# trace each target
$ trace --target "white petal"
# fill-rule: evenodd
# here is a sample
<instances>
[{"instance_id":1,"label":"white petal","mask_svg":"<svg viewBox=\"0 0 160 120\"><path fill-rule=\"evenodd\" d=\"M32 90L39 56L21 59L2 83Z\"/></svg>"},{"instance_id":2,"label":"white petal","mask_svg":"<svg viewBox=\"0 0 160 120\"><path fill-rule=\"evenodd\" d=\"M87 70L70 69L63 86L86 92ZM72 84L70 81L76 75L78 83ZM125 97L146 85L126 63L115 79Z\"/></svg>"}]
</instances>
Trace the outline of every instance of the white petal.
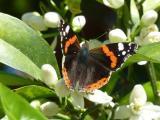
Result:
<instances>
[{"instance_id":1,"label":"white petal","mask_svg":"<svg viewBox=\"0 0 160 120\"><path fill-rule=\"evenodd\" d=\"M113 29L115 30L111 30L109 33L109 40L111 43L120 42L124 42L128 39L127 38L124 32L120 29Z\"/></svg>"},{"instance_id":2,"label":"white petal","mask_svg":"<svg viewBox=\"0 0 160 120\"><path fill-rule=\"evenodd\" d=\"M141 116L137 115L132 115L129 120L145 120L147 119L143 119Z\"/></svg>"},{"instance_id":3,"label":"white petal","mask_svg":"<svg viewBox=\"0 0 160 120\"><path fill-rule=\"evenodd\" d=\"M58 27L58 26L60 23L61 16L56 12L47 12L46 14L45 12L44 19L45 25L48 27L54 28Z\"/></svg>"},{"instance_id":4,"label":"white petal","mask_svg":"<svg viewBox=\"0 0 160 120\"><path fill-rule=\"evenodd\" d=\"M56 93L59 97L64 97L69 95L70 91L65 84L64 80L62 79L60 80L58 80L57 83L56 83L54 88Z\"/></svg>"},{"instance_id":5,"label":"white petal","mask_svg":"<svg viewBox=\"0 0 160 120\"><path fill-rule=\"evenodd\" d=\"M43 31L47 30L47 28L44 23L43 17L37 12L29 12L24 14L23 14L21 19L26 23L36 30Z\"/></svg>"},{"instance_id":6,"label":"white petal","mask_svg":"<svg viewBox=\"0 0 160 120\"><path fill-rule=\"evenodd\" d=\"M95 90L94 92L93 90L93 93L85 95L86 98L91 101L96 103L103 104L110 104L111 100L112 102L112 97L108 95L106 95L108 94L99 90Z\"/></svg>"},{"instance_id":7,"label":"white petal","mask_svg":"<svg viewBox=\"0 0 160 120\"><path fill-rule=\"evenodd\" d=\"M130 101L131 105L132 103L136 106L140 106L139 107L144 105L145 104L147 100L147 96L145 91L142 85L138 84L136 85L135 85L131 93L130 97Z\"/></svg>"},{"instance_id":8,"label":"white petal","mask_svg":"<svg viewBox=\"0 0 160 120\"><path fill-rule=\"evenodd\" d=\"M30 104L33 108L38 109L40 109L40 106L41 104L39 100L33 100Z\"/></svg>"},{"instance_id":9,"label":"white petal","mask_svg":"<svg viewBox=\"0 0 160 120\"><path fill-rule=\"evenodd\" d=\"M72 26L74 31L78 32L83 28L86 23L86 20L84 16L83 15L79 15L79 16L74 17L72 21Z\"/></svg>"},{"instance_id":10,"label":"white petal","mask_svg":"<svg viewBox=\"0 0 160 120\"><path fill-rule=\"evenodd\" d=\"M131 110L130 110L129 106L128 106L125 105L121 106L116 109L114 119L125 119L129 118L132 114Z\"/></svg>"},{"instance_id":11,"label":"white petal","mask_svg":"<svg viewBox=\"0 0 160 120\"><path fill-rule=\"evenodd\" d=\"M52 102L45 102L47 103L43 103L40 107L41 111L43 112L45 116L50 117L56 115L59 111L60 109L56 103Z\"/></svg>"},{"instance_id":12,"label":"white petal","mask_svg":"<svg viewBox=\"0 0 160 120\"><path fill-rule=\"evenodd\" d=\"M142 24L146 26L153 24L154 24L158 17L158 13L154 10L150 10L146 12L145 12L142 17L141 20Z\"/></svg>"},{"instance_id":13,"label":"white petal","mask_svg":"<svg viewBox=\"0 0 160 120\"><path fill-rule=\"evenodd\" d=\"M124 5L124 0L103 0L103 2L106 6L111 7L117 9Z\"/></svg>"},{"instance_id":14,"label":"white petal","mask_svg":"<svg viewBox=\"0 0 160 120\"><path fill-rule=\"evenodd\" d=\"M146 118L154 119L158 119L156 120L160 119L160 106L151 104L146 104L143 108L141 112L141 113L143 116L143 118L148 119Z\"/></svg>"},{"instance_id":15,"label":"white petal","mask_svg":"<svg viewBox=\"0 0 160 120\"><path fill-rule=\"evenodd\" d=\"M45 64L41 67L42 73L42 78L45 84L49 86L49 87L53 87L57 81L58 79L57 73L56 72L54 68L49 64Z\"/></svg>"},{"instance_id":16,"label":"white petal","mask_svg":"<svg viewBox=\"0 0 160 120\"><path fill-rule=\"evenodd\" d=\"M159 30L157 25L156 24L152 24L146 27L144 27L141 29L140 36L141 40L143 40L146 36L147 35L151 32L158 32Z\"/></svg>"},{"instance_id":17,"label":"white petal","mask_svg":"<svg viewBox=\"0 0 160 120\"><path fill-rule=\"evenodd\" d=\"M74 107L78 108L79 109L83 109L84 107L84 101L83 94L80 93L76 91L73 91L73 93L71 93L71 101Z\"/></svg>"},{"instance_id":18,"label":"white petal","mask_svg":"<svg viewBox=\"0 0 160 120\"><path fill-rule=\"evenodd\" d=\"M150 43L159 42L160 40L160 32L150 32L143 40L143 45L150 44Z\"/></svg>"}]
</instances>

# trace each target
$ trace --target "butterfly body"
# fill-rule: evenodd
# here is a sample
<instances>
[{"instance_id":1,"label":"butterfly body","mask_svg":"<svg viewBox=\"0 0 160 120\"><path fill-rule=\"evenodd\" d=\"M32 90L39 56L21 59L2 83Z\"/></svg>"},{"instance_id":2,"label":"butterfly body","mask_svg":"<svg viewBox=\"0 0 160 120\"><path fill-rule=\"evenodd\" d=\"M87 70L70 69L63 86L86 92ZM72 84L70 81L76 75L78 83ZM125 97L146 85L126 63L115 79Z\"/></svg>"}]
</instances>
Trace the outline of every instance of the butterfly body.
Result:
<instances>
[{"instance_id":1,"label":"butterfly body","mask_svg":"<svg viewBox=\"0 0 160 120\"><path fill-rule=\"evenodd\" d=\"M108 83L111 73L119 68L130 55L134 54L135 50L137 47L137 45L133 43L115 43L99 46L101 47L89 50L88 46L86 43L81 46L80 45L76 35L73 32L67 24L62 21L61 20L60 31L62 44L62 48L65 59L62 70L63 77L68 88L72 89L76 89L79 91L87 91L89 92L102 87L103 86Z\"/></svg>"}]
</instances>

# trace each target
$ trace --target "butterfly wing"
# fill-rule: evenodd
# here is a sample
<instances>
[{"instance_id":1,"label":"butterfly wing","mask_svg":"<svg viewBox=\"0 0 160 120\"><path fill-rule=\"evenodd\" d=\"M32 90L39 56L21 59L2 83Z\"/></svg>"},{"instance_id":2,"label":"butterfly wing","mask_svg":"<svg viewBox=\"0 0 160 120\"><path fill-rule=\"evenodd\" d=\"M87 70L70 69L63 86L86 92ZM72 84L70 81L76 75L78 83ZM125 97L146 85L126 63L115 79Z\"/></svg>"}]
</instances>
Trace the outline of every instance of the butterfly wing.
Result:
<instances>
[{"instance_id":1,"label":"butterfly wing","mask_svg":"<svg viewBox=\"0 0 160 120\"><path fill-rule=\"evenodd\" d=\"M63 75L66 82L66 84L69 88L73 89L77 89L79 91L87 91L89 92L102 87L103 86L108 83L108 82L111 72L104 67L104 66L95 61L93 57L89 56L88 59L89 60L85 63L83 62L79 62L78 58L76 56L71 58L72 57L67 56L65 60L63 71Z\"/></svg>"},{"instance_id":2,"label":"butterfly wing","mask_svg":"<svg viewBox=\"0 0 160 120\"><path fill-rule=\"evenodd\" d=\"M90 54L95 60L96 61L103 65L109 70L114 71L118 69L130 55L134 54L136 49L137 49L137 44L131 43L113 43L111 44L103 45L99 48L94 49L90 50Z\"/></svg>"},{"instance_id":3,"label":"butterfly wing","mask_svg":"<svg viewBox=\"0 0 160 120\"><path fill-rule=\"evenodd\" d=\"M74 33L68 24L64 23L64 22L62 19L60 22L59 32L60 30L61 44L62 50L64 55L68 55L71 54L69 55L73 54L77 54L80 48L79 42L76 35Z\"/></svg>"}]
</instances>

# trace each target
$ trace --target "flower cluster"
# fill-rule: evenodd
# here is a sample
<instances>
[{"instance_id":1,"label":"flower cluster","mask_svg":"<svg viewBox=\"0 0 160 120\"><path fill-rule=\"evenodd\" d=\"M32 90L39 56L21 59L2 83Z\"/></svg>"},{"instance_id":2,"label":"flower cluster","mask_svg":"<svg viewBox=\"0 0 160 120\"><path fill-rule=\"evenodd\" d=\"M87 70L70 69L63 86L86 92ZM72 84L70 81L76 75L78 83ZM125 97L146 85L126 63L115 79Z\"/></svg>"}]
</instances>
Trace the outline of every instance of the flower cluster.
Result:
<instances>
[{"instance_id":1,"label":"flower cluster","mask_svg":"<svg viewBox=\"0 0 160 120\"><path fill-rule=\"evenodd\" d=\"M60 20L63 18L56 12L48 12L44 14L44 16L41 15L37 12L29 12L24 14L23 14L21 19L30 26L34 29L38 31L45 31L49 28L57 28L59 26L60 22ZM76 32L78 32L82 29L86 23L85 17L82 15L77 15L79 16L75 16L72 20L72 24L73 30Z\"/></svg>"}]
</instances>

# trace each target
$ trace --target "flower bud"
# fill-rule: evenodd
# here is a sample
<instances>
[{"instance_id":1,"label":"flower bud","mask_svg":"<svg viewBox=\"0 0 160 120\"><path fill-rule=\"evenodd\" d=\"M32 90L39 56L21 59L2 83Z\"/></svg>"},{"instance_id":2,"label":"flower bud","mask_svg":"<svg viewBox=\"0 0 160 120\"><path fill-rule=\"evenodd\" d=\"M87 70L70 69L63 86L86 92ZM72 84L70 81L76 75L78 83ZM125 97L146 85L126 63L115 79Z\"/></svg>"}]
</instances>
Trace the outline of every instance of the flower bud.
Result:
<instances>
[{"instance_id":1,"label":"flower bud","mask_svg":"<svg viewBox=\"0 0 160 120\"><path fill-rule=\"evenodd\" d=\"M37 12L30 12L23 14L21 19L30 26L34 29L36 30L43 31L47 30L47 28L44 23L43 17Z\"/></svg>"},{"instance_id":2,"label":"flower bud","mask_svg":"<svg viewBox=\"0 0 160 120\"><path fill-rule=\"evenodd\" d=\"M124 5L124 0L103 0L103 2L106 6L117 9Z\"/></svg>"},{"instance_id":3,"label":"flower bud","mask_svg":"<svg viewBox=\"0 0 160 120\"><path fill-rule=\"evenodd\" d=\"M72 21L73 32L74 31L79 32L85 25L86 24L86 20L84 16L80 15L75 17L74 17Z\"/></svg>"},{"instance_id":4,"label":"flower bud","mask_svg":"<svg viewBox=\"0 0 160 120\"><path fill-rule=\"evenodd\" d=\"M44 16L44 21L46 26L51 28L55 28L58 27L59 23L60 25L61 16L56 12L47 12Z\"/></svg>"},{"instance_id":5,"label":"flower bud","mask_svg":"<svg viewBox=\"0 0 160 120\"><path fill-rule=\"evenodd\" d=\"M109 40L111 43L120 42L124 42L128 39L127 38L124 32L120 29L113 29L115 30L111 30L109 33Z\"/></svg>"},{"instance_id":6,"label":"flower bud","mask_svg":"<svg viewBox=\"0 0 160 120\"><path fill-rule=\"evenodd\" d=\"M55 89L56 94L60 97L64 97L69 95L70 91L69 90L65 84L63 79L59 80L58 80L56 84L54 89Z\"/></svg>"},{"instance_id":7,"label":"flower bud","mask_svg":"<svg viewBox=\"0 0 160 120\"><path fill-rule=\"evenodd\" d=\"M40 107L41 111L43 112L45 116L50 117L54 116L55 115L59 112L60 108L59 107L56 103L52 102L47 102L43 103Z\"/></svg>"},{"instance_id":8,"label":"flower bud","mask_svg":"<svg viewBox=\"0 0 160 120\"><path fill-rule=\"evenodd\" d=\"M158 17L158 13L157 12L153 10L148 10L150 11L145 12L143 15L141 19L142 25L147 26L153 24L154 24Z\"/></svg>"},{"instance_id":9,"label":"flower bud","mask_svg":"<svg viewBox=\"0 0 160 120\"><path fill-rule=\"evenodd\" d=\"M54 68L49 64L45 64L41 67L42 73L42 78L45 84L49 86L49 87L53 87L56 83L58 81L58 77L56 72Z\"/></svg>"},{"instance_id":10,"label":"flower bud","mask_svg":"<svg viewBox=\"0 0 160 120\"><path fill-rule=\"evenodd\" d=\"M135 85L131 93L130 98L130 103L132 103L136 106L142 106L146 103L147 99L147 96L145 91L142 85L138 84L139 85Z\"/></svg>"},{"instance_id":11,"label":"flower bud","mask_svg":"<svg viewBox=\"0 0 160 120\"><path fill-rule=\"evenodd\" d=\"M40 106L41 104L39 100L33 100L30 104L33 108L38 109L40 109Z\"/></svg>"}]
</instances>

